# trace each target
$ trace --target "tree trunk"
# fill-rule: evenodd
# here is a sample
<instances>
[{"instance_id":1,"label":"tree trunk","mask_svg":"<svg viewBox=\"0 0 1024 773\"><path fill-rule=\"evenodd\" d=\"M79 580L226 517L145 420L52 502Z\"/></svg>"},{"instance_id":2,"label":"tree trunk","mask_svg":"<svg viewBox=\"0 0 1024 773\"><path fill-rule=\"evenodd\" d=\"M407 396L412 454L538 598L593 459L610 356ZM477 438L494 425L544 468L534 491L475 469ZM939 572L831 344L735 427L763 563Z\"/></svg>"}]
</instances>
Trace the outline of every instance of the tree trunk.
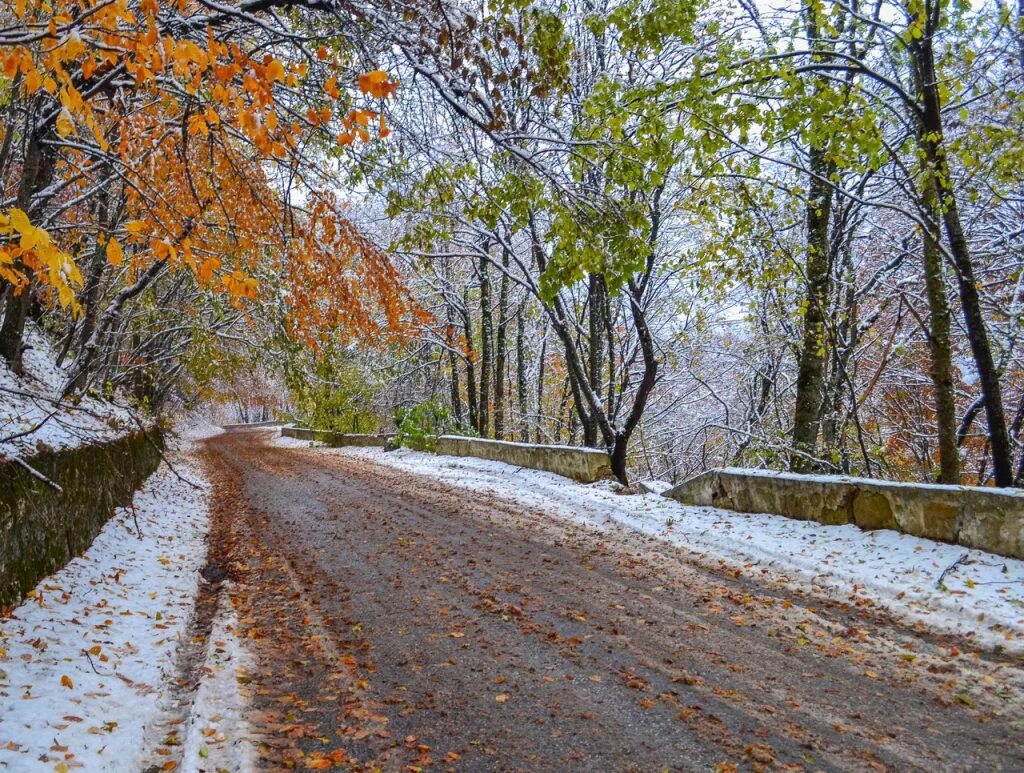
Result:
<instances>
[{"instance_id":1,"label":"tree trunk","mask_svg":"<svg viewBox=\"0 0 1024 773\"><path fill-rule=\"evenodd\" d=\"M477 387L475 369L475 351L473 343L474 337L472 321L469 311L469 288L464 286L460 313L462 317L464 334L466 340L467 352L466 369L467 397L469 425L474 429L478 429L479 421Z\"/></svg>"},{"instance_id":2,"label":"tree trunk","mask_svg":"<svg viewBox=\"0 0 1024 773\"><path fill-rule=\"evenodd\" d=\"M589 329L588 344L588 379L598 400L602 400L604 377L603 365L605 352L604 343L606 300L606 288L603 277L598 274L591 274L588 279L589 286L588 305L588 325ZM584 423L584 445L597 448L599 439L596 418Z\"/></svg>"},{"instance_id":3,"label":"tree trunk","mask_svg":"<svg viewBox=\"0 0 1024 773\"><path fill-rule=\"evenodd\" d=\"M520 419L520 441L529 443L530 439L527 373L527 358L525 340L525 311L526 305L524 300L519 306L517 312L516 349L517 397Z\"/></svg>"},{"instance_id":4,"label":"tree trunk","mask_svg":"<svg viewBox=\"0 0 1024 773\"><path fill-rule=\"evenodd\" d=\"M793 421L793 445L797 452L791 456L790 469L797 472L812 471L817 448L824 377L825 347L824 324L830 285L829 256L829 231L832 197L832 190L825 180L829 173L829 166L821 149L811 147L810 152L810 175L806 217L806 280L804 326L799 358Z\"/></svg>"},{"instance_id":5,"label":"tree trunk","mask_svg":"<svg viewBox=\"0 0 1024 773\"><path fill-rule=\"evenodd\" d=\"M545 328L545 333L541 341L541 348L538 357L538 373L536 387L536 416L534 430L534 438L538 443L541 438L541 426L543 411L544 384L546 360L547 336L547 328Z\"/></svg>"},{"instance_id":6,"label":"tree trunk","mask_svg":"<svg viewBox=\"0 0 1024 773\"><path fill-rule=\"evenodd\" d=\"M32 205L35 194L49 184L54 170L53 150L42 143L43 127L32 127L27 139L24 164L14 207L22 210L33 220L36 214ZM28 285L20 288L20 292L9 291L2 327L0 325L0 354L14 373L21 374L24 370L22 357L25 322L32 303L33 286L30 278ZM19 260L16 266L22 270L28 270Z\"/></svg>"},{"instance_id":7,"label":"tree trunk","mask_svg":"<svg viewBox=\"0 0 1024 773\"><path fill-rule=\"evenodd\" d=\"M459 358L454 349L456 343L453 333L455 329L451 304L445 298L446 318L448 328L447 342L448 347L447 351L449 363L450 376L449 381L452 413L458 428L463 428L463 412L459 371Z\"/></svg>"},{"instance_id":8,"label":"tree trunk","mask_svg":"<svg viewBox=\"0 0 1024 773\"><path fill-rule=\"evenodd\" d=\"M461 391L458 364L458 358L454 351L449 350L448 352L450 375L450 397L452 408L452 414L458 427L463 427L463 411L461 397Z\"/></svg>"},{"instance_id":9,"label":"tree trunk","mask_svg":"<svg viewBox=\"0 0 1024 773\"><path fill-rule=\"evenodd\" d=\"M492 356L493 328L490 293L490 281L488 271L488 258L481 256L479 264L481 326L481 355L479 388L478 421L477 431L481 437L487 437L489 428L489 412L490 390L492 375Z\"/></svg>"},{"instance_id":10,"label":"tree trunk","mask_svg":"<svg viewBox=\"0 0 1024 773\"><path fill-rule=\"evenodd\" d=\"M950 315L945 280L945 274L939 241L937 188L933 170L927 167L923 184L923 202L930 221L922 233L925 283L929 307L929 323L928 340L931 356L930 375L935 393L936 425L939 445L940 463L939 483L960 484L960 466L956 427L956 410L952 370L952 357L950 327Z\"/></svg>"},{"instance_id":11,"label":"tree trunk","mask_svg":"<svg viewBox=\"0 0 1024 773\"><path fill-rule=\"evenodd\" d=\"M958 290L969 340L985 404L995 483L1001 488L1013 485L1012 451L1004 409L998 372L992 354L969 247L963 230L944 145L941 106L940 86L937 79L932 37L936 34L938 12L928 14L929 27L921 38L912 41L911 50L922 95L922 150L926 162L934 171L938 182L943 222L957 275Z\"/></svg>"},{"instance_id":12,"label":"tree trunk","mask_svg":"<svg viewBox=\"0 0 1024 773\"><path fill-rule=\"evenodd\" d=\"M507 330L508 320L508 280L509 258L506 250L503 257L503 271L499 286L498 321L495 339L495 370L494 393L494 438L501 440L505 439L506 411Z\"/></svg>"}]
</instances>

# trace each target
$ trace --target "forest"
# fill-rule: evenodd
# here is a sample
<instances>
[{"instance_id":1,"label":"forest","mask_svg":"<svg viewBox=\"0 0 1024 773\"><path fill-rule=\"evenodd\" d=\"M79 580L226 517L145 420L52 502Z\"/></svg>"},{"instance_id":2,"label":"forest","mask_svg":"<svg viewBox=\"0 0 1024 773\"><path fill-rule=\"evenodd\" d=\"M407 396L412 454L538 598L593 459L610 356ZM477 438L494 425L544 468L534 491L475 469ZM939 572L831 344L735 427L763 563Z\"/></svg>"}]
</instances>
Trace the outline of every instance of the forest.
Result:
<instances>
[{"instance_id":1,"label":"forest","mask_svg":"<svg viewBox=\"0 0 1024 773\"><path fill-rule=\"evenodd\" d=\"M795 0L774 4L735 0L437 0L9 0L0 11L0 356L17 375L36 330L51 343L68 377L57 395L20 381L17 389L55 411L84 397L126 402L142 416L220 400L239 421L288 416L318 427L353 432L397 431L413 441L441 433L608 449L616 477L679 480L711 467L734 466L999 487L1024 485L1024 4L997 0Z\"/></svg>"}]
</instances>

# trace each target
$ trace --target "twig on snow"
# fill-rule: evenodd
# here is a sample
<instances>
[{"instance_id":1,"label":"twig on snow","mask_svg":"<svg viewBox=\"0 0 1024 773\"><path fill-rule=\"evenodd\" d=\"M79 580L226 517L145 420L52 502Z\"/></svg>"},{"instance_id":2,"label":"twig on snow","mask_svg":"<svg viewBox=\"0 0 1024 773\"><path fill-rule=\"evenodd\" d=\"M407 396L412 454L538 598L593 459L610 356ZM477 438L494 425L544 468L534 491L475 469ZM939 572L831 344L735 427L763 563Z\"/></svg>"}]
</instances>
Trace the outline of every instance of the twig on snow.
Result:
<instances>
[{"instance_id":1,"label":"twig on snow","mask_svg":"<svg viewBox=\"0 0 1024 773\"><path fill-rule=\"evenodd\" d=\"M939 576L936 583L936 588L942 588L945 577L968 558L969 554L965 552L945 569L942 572Z\"/></svg>"},{"instance_id":2,"label":"twig on snow","mask_svg":"<svg viewBox=\"0 0 1024 773\"><path fill-rule=\"evenodd\" d=\"M144 538L138 521L136 508L133 500L130 505L132 516L137 532L138 537L140 540Z\"/></svg>"}]
</instances>

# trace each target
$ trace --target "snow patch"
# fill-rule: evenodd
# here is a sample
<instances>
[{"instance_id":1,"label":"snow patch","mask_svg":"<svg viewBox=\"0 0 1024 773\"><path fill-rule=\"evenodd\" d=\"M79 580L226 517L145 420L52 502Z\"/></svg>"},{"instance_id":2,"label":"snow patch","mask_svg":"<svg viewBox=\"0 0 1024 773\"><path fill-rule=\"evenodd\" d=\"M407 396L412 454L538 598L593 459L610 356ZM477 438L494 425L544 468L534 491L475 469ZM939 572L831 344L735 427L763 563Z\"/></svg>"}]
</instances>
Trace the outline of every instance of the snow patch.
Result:
<instances>
[{"instance_id":1,"label":"snow patch","mask_svg":"<svg viewBox=\"0 0 1024 773\"><path fill-rule=\"evenodd\" d=\"M322 447L323 443L316 441L302 439L281 435L276 436L271 442L274 446L286 448L301 448Z\"/></svg>"},{"instance_id":2,"label":"snow patch","mask_svg":"<svg viewBox=\"0 0 1024 773\"><path fill-rule=\"evenodd\" d=\"M226 589L221 592L203 671L204 676L194 698L182 751L182 770L186 773L210 770L246 771L255 769L255 750L249 738L248 727L244 717L247 700L240 690L239 678L251 673L252 662L235 632L238 626L237 618Z\"/></svg>"},{"instance_id":3,"label":"snow patch","mask_svg":"<svg viewBox=\"0 0 1024 773\"><path fill-rule=\"evenodd\" d=\"M73 447L83 443L112 440L138 427L127 409L89 395L79 395L70 401L61 400L60 396L68 375L64 369L57 367L50 343L33 324L26 326L26 342L29 346L23 356L25 374L20 377L14 375L4 364L0 363L0 456L32 456L39 450L39 443L54 449Z\"/></svg>"},{"instance_id":4,"label":"snow patch","mask_svg":"<svg viewBox=\"0 0 1024 773\"><path fill-rule=\"evenodd\" d=\"M85 554L39 584L9 618L0 619L0 767L19 771L69 769L97 771L140 769L146 727L159 716L161 703L175 674L179 640L186 635L205 558L208 523L208 491L200 473L181 455L171 461L186 481L180 480L165 463L149 478L134 499L134 508L119 508Z\"/></svg>"}]
</instances>

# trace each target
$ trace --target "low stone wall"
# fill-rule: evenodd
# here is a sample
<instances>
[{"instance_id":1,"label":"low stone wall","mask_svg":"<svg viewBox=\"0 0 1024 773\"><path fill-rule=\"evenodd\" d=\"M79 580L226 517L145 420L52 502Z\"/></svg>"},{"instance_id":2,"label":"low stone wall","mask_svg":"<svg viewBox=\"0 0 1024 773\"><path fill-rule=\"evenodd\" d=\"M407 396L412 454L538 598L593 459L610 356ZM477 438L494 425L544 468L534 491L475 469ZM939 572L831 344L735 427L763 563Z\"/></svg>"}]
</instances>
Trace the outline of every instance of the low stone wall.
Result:
<instances>
[{"instance_id":1,"label":"low stone wall","mask_svg":"<svg viewBox=\"0 0 1024 773\"><path fill-rule=\"evenodd\" d=\"M270 421L243 423L233 423L220 425L222 429L227 430L251 428L267 428L285 426L288 422L276 420L268 420Z\"/></svg>"},{"instance_id":2,"label":"low stone wall","mask_svg":"<svg viewBox=\"0 0 1024 773\"><path fill-rule=\"evenodd\" d=\"M324 430L318 430L298 427L286 426L281 429L282 436L311 441L321 442L330 447L387 447L388 443L394 436L385 434L365 434L343 433Z\"/></svg>"},{"instance_id":3,"label":"low stone wall","mask_svg":"<svg viewBox=\"0 0 1024 773\"><path fill-rule=\"evenodd\" d=\"M891 529L916 536L958 544L1016 558L1024 558L1024 491L973 487L901 483L837 476L804 475L732 468L725 468L701 474L665 492L665 496L687 504L713 506L748 513L770 513L828 524L854 524L864 529Z\"/></svg>"},{"instance_id":4,"label":"low stone wall","mask_svg":"<svg viewBox=\"0 0 1024 773\"><path fill-rule=\"evenodd\" d=\"M44 577L61 568L89 547L116 507L127 506L141 484L160 464L160 455L154 444L161 444L160 434L138 432L110 442L38 454L24 461L63 489L59 492L12 460L0 461L0 607L16 603Z\"/></svg>"},{"instance_id":5,"label":"low stone wall","mask_svg":"<svg viewBox=\"0 0 1024 773\"><path fill-rule=\"evenodd\" d=\"M609 455L601 450L561 446L537 445L504 441L478 439L458 436L440 436L436 442L435 453L452 456L475 457L498 461L517 466L546 471L587 483L611 476L611 467Z\"/></svg>"}]
</instances>

